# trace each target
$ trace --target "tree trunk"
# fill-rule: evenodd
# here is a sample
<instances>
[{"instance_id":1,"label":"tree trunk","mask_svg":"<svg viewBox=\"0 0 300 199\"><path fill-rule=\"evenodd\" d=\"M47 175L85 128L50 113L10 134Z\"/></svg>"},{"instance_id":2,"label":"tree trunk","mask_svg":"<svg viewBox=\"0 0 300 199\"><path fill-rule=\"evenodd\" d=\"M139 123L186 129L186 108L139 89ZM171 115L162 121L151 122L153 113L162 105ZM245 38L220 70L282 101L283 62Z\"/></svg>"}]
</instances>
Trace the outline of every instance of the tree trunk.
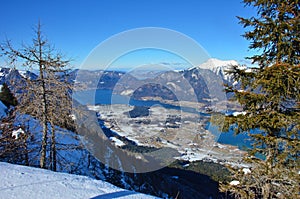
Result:
<instances>
[{"instance_id":1,"label":"tree trunk","mask_svg":"<svg viewBox=\"0 0 300 199\"><path fill-rule=\"evenodd\" d=\"M27 135L26 138L24 140L24 151L25 155L24 153L25 157L24 156L25 159L25 165L28 166L29 166L29 158L27 144Z\"/></svg>"},{"instance_id":2,"label":"tree trunk","mask_svg":"<svg viewBox=\"0 0 300 199\"><path fill-rule=\"evenodd\" d=\"M41 36L40 24L38 24L37 35L37 39L39 50L38 48L39 54L39 74L41 82L41 87L42 101L41 99L42 107L42 124L43 130L42 145L41 149L40 166L42 168L46 168L46 161L47 143L47 138L48 128L47 123L48 125L47 115L48 111L47 110L47 102L46 89L44 73L45 68L45 64L43 59L42 50L43 44Z\"/></svg>"},{"instance_id":3,"label":"tree trunk","mask_svg":"<svg viewBox=\"0 0 300 199\"><path fill-rule=\"evenodd\" d=\"M269 182L265 184L262 188L262 195L263 199L267 199L271 198L270 195L270 183Z\"/></svg>"},{"instance_id":4,"label":"tree trunk","mask_svg":"<svg viewBox=\"0 0 300 199\"><path fill-rule=\"evenodd\" d=\"M41 150L40 155L41 153L40 162L40 167L42 168L46 168L46 158L47 142L47 135L48 129L47 124L46 115L43 115L43 122L42 120L43 126L43 132L42 143Z\"/></svg>"},{"instance_id":5,"label":"tree trunk","mask_svg":"<svg viewBox=\"0 0 300 199\"><path fill-rule=\"evenodd\" d=\"M55 125L53 124L51 124L51 134L52 132L51 141L51 150L50 148L51 156L51 170L56 171L57 169L56 151L56 145L55 136L56 138L55 131Z\"/></svg>"}]
</instances>

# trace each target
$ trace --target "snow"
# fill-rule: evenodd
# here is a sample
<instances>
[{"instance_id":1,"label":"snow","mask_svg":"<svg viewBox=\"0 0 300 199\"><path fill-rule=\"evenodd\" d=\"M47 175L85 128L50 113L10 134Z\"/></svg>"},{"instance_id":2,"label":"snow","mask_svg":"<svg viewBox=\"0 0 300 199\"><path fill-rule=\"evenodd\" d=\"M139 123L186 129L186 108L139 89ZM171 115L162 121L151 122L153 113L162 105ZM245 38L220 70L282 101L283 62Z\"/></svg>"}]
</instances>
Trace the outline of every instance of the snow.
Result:
<instances>
[{"instance_id":1,"label":"snow","mask_svg":"<svg viewBox=\"0 0 300 199\"><path fill-rule=\"evenodd\" d=\"M209 59L204 63L196 67L192 67L187 70L200 69L206 69L210 70L215 73L215 74L220 76L225 80L230 82L233 81L233 75L231 74L227 74L226 71L231 69L233 65L238 67L238 69L243 70L247 73L253 72L253 69L248 67L244 65L240 65L236 60L221 60L214 58L210 58L212 59ZM234 85L237 85L238 83L239 82L235 82ZM192 77L194 77L193 74Z\"/></svg>"},{"instance_id":2,"label":"snow","mask_svg":"<svg viewBox=\"0 0 300 199\"><path fill-rule=\"evenodd\" d=\"M238 81L234 81L232 85L234 86L238 85L239 82Z\"/></svg>"},{"instance_id":3,"label":"snow","mask_svg":"<svg viewBox=\"0 0 300 199\"><path fill-rule=\"evenodd\" d=\"M232 111L228 111L224 113L226 114L224 115L228 116L232 116L236 117L240 115L245 115L248 113L245 111L236 111L230 112Z\"/></svg>"},{"instance_id":4,"label":"snow","mask_svg":"<svg viewBox=\"0 0 300 199\"><path fill-rule=\"evenodd\" d=\"M0 119L4 117L6 117L6 112L7 108L2 102L1 100L0 102Z\"/></svg>"},{"instance_id":5,"label":"snow","mask_svg":"<svg viewBox=\"0 0 300 199\"><path fill-rule=\"evenodd\" d=\"M71 119L75 121L77 119L75 114L70 114L70 117L73 118Z\"/></svg>"},{"instance_id":6,"label":"snow","mask_svg":"<svg viewBox=\"0 0 300 199\"><path fill-rule=\"evenodd\" d=\"M125 143L118 139L119 138L113 137L108 138L113 142L114 142L115 145L120 147L125 145Z\"/></svg>"},{"instance_id":7,"label":"snow","mask_svg":"<svg viewBox=\"0 0 300 199\"><path fill-rule=\"evenodd\" d=\"M24 78L26 78L26 75L27 71L21 70L19 70L19 74Z\"/></svg>"},{"instance_id":8,"label":"snow","mask_svg":"<svg viewBox=\"0 0 300 199\"><path fill-rule=\"evenodd\" d=\"M25 133L22 128L20 128L16 130L13 130L12 134L12 138L13 137L16 139L18 139L20 135Z\"/></svg>"},{"instance_id":9,"label":"snow","mask_svg":"<svg viewBox=\"0 0 300 199\"><path fill-rule=\"evenodd\" d=\"M196 79L197 80L198 80L198 76L197 75L193 73L192 76L192 78Z\"/></svg>"},{"instance_id":10,"label":"snow","mask_svg":"<svg viewBox=\"0 0 300 199\"><path fill-rule=\"evenodd\" d=\"M176 157L176 159L184 160L187 161L192 162L202 160L206 158L207 158L207 157L206 153L198 153L193 151L189 148L185 148L185 151L179 151L182 155L180 157Z\"/></svg>"},{"instance_id":11,"label":"snow","mask_svg":"<svg viewBox=\"0 0 300 199\"><path fill-rule=\"evenodd\" d=\"M100 107L96 105L87 105L87 108L90 110L98 112L100 109Z\"/></svg>"},{"instance_id":12,"label":"snow","mask_svg":"<svg viewBox=\"0 0 300 199\"><path fill-rule=\"evenodd\" d=\"M217 75L219 75L224 79L228 81L231 81L232 79L232 75L226 74L226 72L225 71L229 69L233 66L238 66L239 64L237 61L233 60L219 60L214 58L210 58L212 59L209 59L204 63L200 65L197 67L195 68L207 69L211 70L213 72Z\"/></svg>"},{"instance_id":13,"label":"snow","mask_svg":"<svg viewBox=\"0 0 300 199\"><path fill-rule=\"evenodd\" d=\"M252 171L248 168L243 168L242 170L244 174L250 174L251 172Z\"/></svg>"},{"instance_id":14,"label":"snow","mask_svg":"<svg viewBox=\"0 0 300 199\"><path fill-rule=\"evenodd\" d=\"M244 111L241 112L237 111L235 112L234 112L231 114L235 117L239 115L246 115L246 112Z\"/></svg>"},{"instance_id":15,"label":"snow","mask_svg":"<svg viewBox=\"0 0 300 199\"><path fill-rule=\"evenodd\" d=\"M130 89L126 90L125 90L121 92L121 95L125 95L129 96L133 94L134 92L134 90Z\"/></svg>"},{"instance_id":16,"label":"snow","mask_svg":"<svg viewBox=\"0 0 300 199\"><path fill-rule=\"evenodd\" d=\"M233 60L225 60L227 61L220 60L213 58L210 59L204 63L199 66L199 68L205 69L209 69L216 68L222 66L226 66L239 65L237 61Z\"/></svg>"},{"instance_id":17,"label":"snow","mask_svg":"<svg viewBox=\"0 0 300 199\"><path fill-rule=\"evenodd\" d=\"M113 198L127 199L131 198L133 199L156 198L152 196L147 195L119 188L107 182L96 180L83 176L54 172L37 168L16 165L0 162L0 192L1 190L0 199L7 199L5 198L16 199L39 198L46 199L65 198L69 199L92 198L98 199Z\"/></svg>"},{"instance_id":18,"label":"snow","mask_svg":"<svg viewBox=\"0 0 300 199\"><path fill-rule=\"evenodd\" d=\"M229 184L233 186L239 185L241 183L239 181L235 180L234 180L229 183Z\"/></svg>"},{"instance_id":19,"label":"snow","mask_svg":"<svg viewBox=\"0 0 300 199\"><path fill-rule=\"evenodd\" d=\"M254 71L250 68L249 68L245 70L246 73L250 73Z\"/></svg>"}]
</instances>

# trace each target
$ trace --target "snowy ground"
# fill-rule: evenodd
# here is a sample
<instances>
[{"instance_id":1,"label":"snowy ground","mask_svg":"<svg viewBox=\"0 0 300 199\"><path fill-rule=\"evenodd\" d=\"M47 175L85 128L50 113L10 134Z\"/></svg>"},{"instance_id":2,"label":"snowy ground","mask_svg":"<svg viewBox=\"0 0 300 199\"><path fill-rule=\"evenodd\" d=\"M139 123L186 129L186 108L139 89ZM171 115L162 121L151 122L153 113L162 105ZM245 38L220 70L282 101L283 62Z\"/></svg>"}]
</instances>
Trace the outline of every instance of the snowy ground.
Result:
<instances>
[{"instance_id":1,"label":"snowy ground","mask_svg":"<svg viewBox=\"0 0 300 199\"><path fill-rule=\"evenodd\" d=\"M6 112L5 112L7 108L2 102L1 100L0 102L0 119L6 116Z\"/></svg>"},{"instance_id":2,"label":"snowy ground","mask_svg":"<svg viewBox=\"0 0 300 199\"><path fill-rule=\"evenodd\" d=\"M175 158L192 162L200 160L211 161L222 164L229 164L236 165L241 159L245 152L238 149L238 147L229 145L221 144L217 142L218 138L209 131L205 129L206 124L211 119L202 115L200 118L199 114L191 113L173 109L169 109L159 106L151 106L149 116L145 116L134 118L129 117L126 113L134 108L131 106L120 104L115 104L113 105L106 105L88 106L89 109L98 112L100 116L99 118L104 121L104 125L109 128L117 134L133 141L140 146L147 146L159 148L164 147L169 147L177 150L182 155ZM181 120L178 122L172 123L166 122L168 116L178 116ZM115 143L116 146L124 146L123 142L115 137L111 137L110 140ZM176 129L172 125L179 125Z\"/></svg>"},{"instance_id":3,"label":"snowy ground","mask_svg":"<svg viewBox=\"0 0 300 199\"><path fill-rule=\"evenodd\" d=\"M35 168L16 165L0 162L0 199L12 199L16 198L25 199L30 199L34 198L47 199L64 198L69 199L73 198L76 199L91 198L95 199L118 198L131 198L135 199L154 198L156 197L146 195L139 193L122 189L103 181L91 179L87 177L62 173L52 172L52 171Z\"/></svg>"}]
</instances>

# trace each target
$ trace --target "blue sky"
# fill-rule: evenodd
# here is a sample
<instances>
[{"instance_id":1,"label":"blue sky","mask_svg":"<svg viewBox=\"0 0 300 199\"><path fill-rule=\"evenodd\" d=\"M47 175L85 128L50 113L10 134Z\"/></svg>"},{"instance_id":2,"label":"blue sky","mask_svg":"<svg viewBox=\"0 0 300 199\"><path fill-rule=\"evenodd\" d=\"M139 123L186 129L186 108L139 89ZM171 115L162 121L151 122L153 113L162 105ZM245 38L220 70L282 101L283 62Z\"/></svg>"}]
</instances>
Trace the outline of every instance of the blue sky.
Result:
<instances>
[{"instance_id":1,"label":"blue sky","mask_svg":"<svg viewBox=\"0 0 300 199\"><path fill-rule=\"evenodd\" d=\"M28 43L33 35L32 29L35 25L40 20L43 26L42 30L46 35L50 42L63 52L67 57L71 57L74 61L73 64L76 68L81 64L95 47L112 36L121 32L135 28L150 27L160 27L174 30L186 35L200 44L208 53L212 57L225 60L231 59L242 60L247 56L252 54L248 50L249 42L240 36L244 33L243 27L238 22L236 16L242 16L246 17L253 16L256 12L250 7L244 7L240 0L231 0L227 1L221 0L204 1L200 0L102 0L88 0L84 1L68 0L2 0L1 5L0 12L2 16L0 19L0 40L7 38L11 39L14 43L19 44L23 42ZM162 60L153 58L153 62ZM126 65L130 64L127 59ZM175 61L179 60L170 60L170 62ZM164 52L161 56L165 56Z\"/></svg>"}]
</instances>

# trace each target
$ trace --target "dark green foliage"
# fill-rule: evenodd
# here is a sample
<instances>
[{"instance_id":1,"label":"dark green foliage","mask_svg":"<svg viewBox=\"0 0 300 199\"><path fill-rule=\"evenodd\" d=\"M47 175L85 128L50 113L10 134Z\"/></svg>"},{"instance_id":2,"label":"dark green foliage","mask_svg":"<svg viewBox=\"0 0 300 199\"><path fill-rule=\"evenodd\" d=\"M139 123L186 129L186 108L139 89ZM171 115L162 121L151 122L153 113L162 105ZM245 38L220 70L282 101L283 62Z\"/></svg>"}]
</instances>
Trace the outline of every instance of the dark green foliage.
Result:
<instances>
[{"instance_id":1,"label":"dark green foliage","mask_svg":"<svg viewBox=\"0 0 300 199\"><path fill-rule=\"evenodd\" d=\"M220 164L212 162L198 161L193 162L177 160L168 167L192 171L194 172L208 176L213 180L219 182L227 182L231 179L229 170L224 166Z\"/></svg>"},{"instance_id":2,"label":"dark green foliage","mask_svg":"<svg viewBox=\"0 0 300 199\"><path fill-rule=\"evenodd\" d=\"M141 117L149 116L149 107L141 106L135 106L134 109L128 112L130 118L134 118Z\"/></svg>"},{"instance_id":3,"label":"dark green foliage","mask_svg":"<svg viewBox=\"0 0 300 199\"><path fill-rule=\"evenodd\" d=\"M122 149L135 153L149 153L159 150L158 148L145 146L131 145L125 145L121 147Z\"/></svg>"},{"instance_id":4,"label":"dark green foliage","mask_svg":"<svg viewBox=\"0 0 300 199\"><path fill-rule=\"evenodd\" d=\"M0 99L6 107L15 106L18 104L17 100L10 90L7 84L5 83L4 83L1 89L0 95Z\"/></svg>"},{"instance_id":5,"label":"dark green foliage","mask_svg":"<svg viewBox=\"0 0 300 199\"><path fill-rule=\"evenodd\" d=\"M254 6L257 10L257 17L252 17L247 19L239 17L241 24L246 28L248 28L244 35L246 39L251 41L249 48L262 50L262 53L251 57L254 62L258 63L261 67L265 67L276 62L281 62L295 65L299 64L300 52L299 54L300 48L300 27L299 0L272 0L268 1L264 0L244 0L244 3L249 6Z\"/></svg>"},{"instance_id":6,"label":"dark green foliage","mask_svg":"<svg viewBox=\"0 0 300 199\"><path fill-rule=\"evenodd\" d=\"M223 191L229 191L238 197L247 198L296 198L299 192L298 186L299 180L298 172L299 168L300 143L299 142L300 120L300 34L299 1L283 0L273 0L269 1L261 0L243 0L246 4L257 8L257 17L253 17L246 19L239 17L240 21L247 30L244 37L252 42L249 49L259 49L260 54L250 57L254 63L258 64L259 68L253 68L251 71L234 67L229 73L233 74L236 80L240 81L242 90L234 87L227 86L226 91L235 93L235 98L242 106L246 114L227 118L225 127L229 128L232 124L236 124L236 133L248 132L254 141L253 148L244 159L250 166L254 168L251 174L245 175L240 169L232 168L234 175L233 177L241 183L237 186L223 186ZM259 134L251 134L250 129L259 129L263 132ZM260 159L256 157L265 157Z\"/></svg>"}]
</instances>

